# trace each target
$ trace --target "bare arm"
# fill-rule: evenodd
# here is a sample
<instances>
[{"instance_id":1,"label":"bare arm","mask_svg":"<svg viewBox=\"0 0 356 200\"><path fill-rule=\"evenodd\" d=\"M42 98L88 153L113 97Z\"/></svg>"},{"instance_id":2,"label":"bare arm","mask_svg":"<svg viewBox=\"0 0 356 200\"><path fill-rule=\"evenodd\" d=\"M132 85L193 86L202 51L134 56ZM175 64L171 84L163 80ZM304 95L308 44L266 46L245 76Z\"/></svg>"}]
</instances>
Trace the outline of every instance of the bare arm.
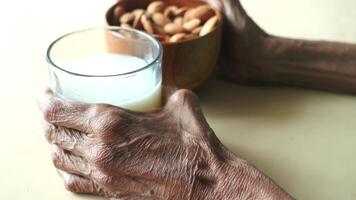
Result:
<instances>
[{"instance_id":1,"label":"bare arm","mask_svg":"<svg viewBox=\"0 0 356 200\"><path fill-rule=\"evenodd\" d=\"M227 185L225 190L219 192L215 199L222 199L226 200L235 199L264 200L293 200L294 198L292 197L275 184L272 180L261 174L258 170L251 166L246 162L239 159L235 164L227 163L222 164L225 171L220 174L225 178L222 178L222 184ZM247 192L249 188L255 188L251 193ZM248 179L250 181L244 181Z\"/></svg>"},{"instance_id":2,"label":"bare arm","mask_svg":"<svg viewBox=\"0 0 356 200\"><path fill-rule=\"evenodd\" d=\"M220 62L221 72L228 78L234 81L248 83L252 82L275 83L280 83L339 92L356 93L356 44L352 44L322 41L313 41L283 38L269 35L259 28L247 14L238 0L228 0L221 3L220 5L225 17L221 57Z\"/></svg>"},{"instance_id":3,"label":"bare arm","mask_svg":"<svg viewBox=\"0 0 356 200\"><path fill-rule=\"evenodd\" d=\"M264 81L268 81L287 84L328 90L333 91L341 92L356 93L356 44L350 44L321 41L315 41L297 40L274 37L270 37L266 39L265 44L264 54L261 55L261 65L268 75L264 77L268 77Z\"/></svg>"}]
</instances>

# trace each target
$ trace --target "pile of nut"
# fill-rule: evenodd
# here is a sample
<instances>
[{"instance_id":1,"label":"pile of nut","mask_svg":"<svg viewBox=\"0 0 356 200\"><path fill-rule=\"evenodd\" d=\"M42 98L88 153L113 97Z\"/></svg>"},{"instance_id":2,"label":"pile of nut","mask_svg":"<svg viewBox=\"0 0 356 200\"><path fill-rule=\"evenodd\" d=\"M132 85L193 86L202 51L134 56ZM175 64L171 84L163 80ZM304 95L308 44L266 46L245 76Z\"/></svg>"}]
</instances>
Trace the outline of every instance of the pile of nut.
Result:
<instances>
[{"instance_id":1,"label":"pile of nut","mask_svg":"<svg viewBox=\"0 0 356 200\"><path fill-rule=\"evenodd\" d=\"M219 19L214 10L210 6L206 4L193 8L183 7L179 7L172 5L166 6L163 1L155 1L150 3L146 9L136 9L128 13L122 6L117 6L114 11L115 19L119 21L120 26L126 28L133 28L143 30L152 35L161 42L170 42L172 43L192 39L203 36L211 32L217 24Z\"/></svg>"}]
</instances>

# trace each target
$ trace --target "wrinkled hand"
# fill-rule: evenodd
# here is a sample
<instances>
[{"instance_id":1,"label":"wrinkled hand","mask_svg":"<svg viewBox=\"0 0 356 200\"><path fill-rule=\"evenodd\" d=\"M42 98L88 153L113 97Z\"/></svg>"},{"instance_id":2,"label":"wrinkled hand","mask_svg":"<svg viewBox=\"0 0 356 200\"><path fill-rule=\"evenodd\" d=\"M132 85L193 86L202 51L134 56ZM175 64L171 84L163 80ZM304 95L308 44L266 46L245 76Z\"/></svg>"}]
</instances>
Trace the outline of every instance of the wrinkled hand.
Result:
<instances>
[{"instance_id":1,"label":"wrinkled hand","mask_svg":"<svg viewBox=\"0 0 356 200\"><path fill-rule=\"evenodd\" d=\"M344 92L356 94L356 44L352 44L328 41L312 41L308 40L284 38L268 34L263 30L251 19L242 6L240 0L204 0L220 10L224 17L223 33L219 63L219 70L224 77L236 82L245 83L278 83L326 90L340 92Z\"/></svg>"},{"instance_id":2,"label":"wrinkled hand","mask_svg":"<svg viewBox=\"0 0 356 200\"><path fill-rule=\"evenodd\" d=\"M244 161L237 158L222 146L204 118L196 96L188 90L179 90L170 97L165 107L161 110L149 113L141 113L129 111L105 104L87 104L65 101L53 95L52 91L47 90L39 96L39 105L44 117L43 123L47 140L53 147L53 162L64 181L66 188L72 192L96 194L117 199L168 199L172 200L191 199L247 199L289 199L291 198L270 180Z\"/></svg>"},{"instance_id":3,"label":"wrinkled hand","mask_svg":"<svg viewBox=\"0 0 356 200\"><path fill-rule=\"evenodd\" d=\"M265 41L269 36L251 19L242 6L239 0L202 0L222 12L224 20L222 40L219 61L219 72L226 78L239 82L245 82L250 80L252 71L256 71L260 67L254 62L259 59L265 47Z\"/></svg>"}]
</instances>

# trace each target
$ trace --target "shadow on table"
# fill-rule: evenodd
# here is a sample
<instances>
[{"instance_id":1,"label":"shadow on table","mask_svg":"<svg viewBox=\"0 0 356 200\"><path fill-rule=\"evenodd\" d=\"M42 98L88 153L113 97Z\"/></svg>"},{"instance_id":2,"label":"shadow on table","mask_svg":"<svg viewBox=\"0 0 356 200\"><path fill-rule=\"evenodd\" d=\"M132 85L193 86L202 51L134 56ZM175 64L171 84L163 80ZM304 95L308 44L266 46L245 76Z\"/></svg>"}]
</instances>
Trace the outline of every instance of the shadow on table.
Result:
<instances>
[{"instance_id":1,"label":"shadow on table","mask_svg":"<svg viewBox=\"0 0 356 200\"><path fill-rule=\"evenodd\" d=\"M242 86L229 81L213 78L197 92L203 106L203 109L214 115L216 117L226 117L249 118L247 117L259 118L262 120L282 122L292 116L302 112L303 102L307 101L319 94L320 95L319 91L308 90L304 89L283 87L267 86ZM325 95L329 95L327 92Z\"/></svg>"}]
</instances>

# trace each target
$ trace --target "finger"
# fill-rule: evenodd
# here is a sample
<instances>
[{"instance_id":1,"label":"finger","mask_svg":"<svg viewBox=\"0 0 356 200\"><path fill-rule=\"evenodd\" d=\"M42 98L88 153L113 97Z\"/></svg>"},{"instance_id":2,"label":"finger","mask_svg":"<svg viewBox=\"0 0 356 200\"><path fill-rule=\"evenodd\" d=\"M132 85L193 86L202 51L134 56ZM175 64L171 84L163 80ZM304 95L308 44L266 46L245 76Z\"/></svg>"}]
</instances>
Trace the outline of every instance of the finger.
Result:
<instances>
[{"instance_id":1,"label":"finger","mask_svg":"<svg viewBox=\"0 0 356 200\"><path fill-rule=\"evenodd\" d=\"M59 146L61 148L72 152L76 154L77 155L84 155L86 148L87 150L88 142L89 138L88 138L83 134L76 130L62 127L51 124L44 120L42 120L42 125L44 129L46 139L50 144L54 144Z\"/></svg>"},{"instance_id":2,"label":"finger","mask_svg":"<svg viewBox=\"0 0 356 200\"><path fill-rule=\"evenodd\" d=\"M169 99L164 109L169 111L167 112L172 114L178 121L176 122L180 124L179 127L184 129L188 133L195 135L200 134L198 135L203 135L210 131L208 123L207 123L202 111L201 108L198 97L191 91L186 89L182 89L176 91Z\"/></svg>"},{"instance_id":3,"label":"finger","mask_svg":"<svg viewBox=\"0 0 356 200\"><path fill-rule=\"evenodd\" d=\"M81 131L85 132L82 127L83 127L83 123L87 123L86 115L87 111L91 108L89 104L84 104L76 102L70 102L62 99L54 95L51 89L47 88L42 92L38 95L38 101L39 109L43 112L45 120L56 125L60 126L64 126L70 128L74 128Z\"/></svg>"},{"instance_id":4,"label":"finger","mask_svg":"<svg viewBox=\"0 0 356 200\"><path fill-rule=\"evenodd\" d=\"M43 112L45 120L58 126L62 126L80 131L81 132L89 134L95 134L101 132L103 127L108 126L108 122L112 122L107 118L113 116L115 112L110 111L118 111L121 109L105 104L88 104L76 102L72 102L64 100L54 95L52 91L48 88L39 94L38 99L38 104L41 111Z\"/></svg>"},{"instance_id":5,"label":"finger","mask_svg":"<svg viewBox=\"0 0 356 200\"><path fill-rule=\"evenodd\" d=\"M75 174L86 177L90 177L91 173L91 168L90 166L85 159L82 158L60 148L56 145L52 145L52 156L53 162L56 168L61 170L66 171L72 174Z\"/></svg>"},{"instance_id":6,"label":"finger","mask_svg":"<svg viewBox=\"0 0 356 200\"><path fill-rule=\"evenodd\" d=\"M201 112L201 109L199 99L191 90L183 89L179 89L181 90L176 90L169 98L167 104L165 105L165 109L169 109L173 110L179 115L180 115L185 112L186 112L199 113Z\"/></svg>"},{"instance_id":7,"label":"finger","mask_svg":"<svg viewBox=\"0 0 356 200\"><path fill-rule=\"evenodd\" d=\"M64 182L64 184L67 190L75 193L79 193L96 194L100 194L100 193L96 184L91 180L87 178L75 175L61 170L57 170L58 173L62 178Z\"/></svg>"}]
</instances>

